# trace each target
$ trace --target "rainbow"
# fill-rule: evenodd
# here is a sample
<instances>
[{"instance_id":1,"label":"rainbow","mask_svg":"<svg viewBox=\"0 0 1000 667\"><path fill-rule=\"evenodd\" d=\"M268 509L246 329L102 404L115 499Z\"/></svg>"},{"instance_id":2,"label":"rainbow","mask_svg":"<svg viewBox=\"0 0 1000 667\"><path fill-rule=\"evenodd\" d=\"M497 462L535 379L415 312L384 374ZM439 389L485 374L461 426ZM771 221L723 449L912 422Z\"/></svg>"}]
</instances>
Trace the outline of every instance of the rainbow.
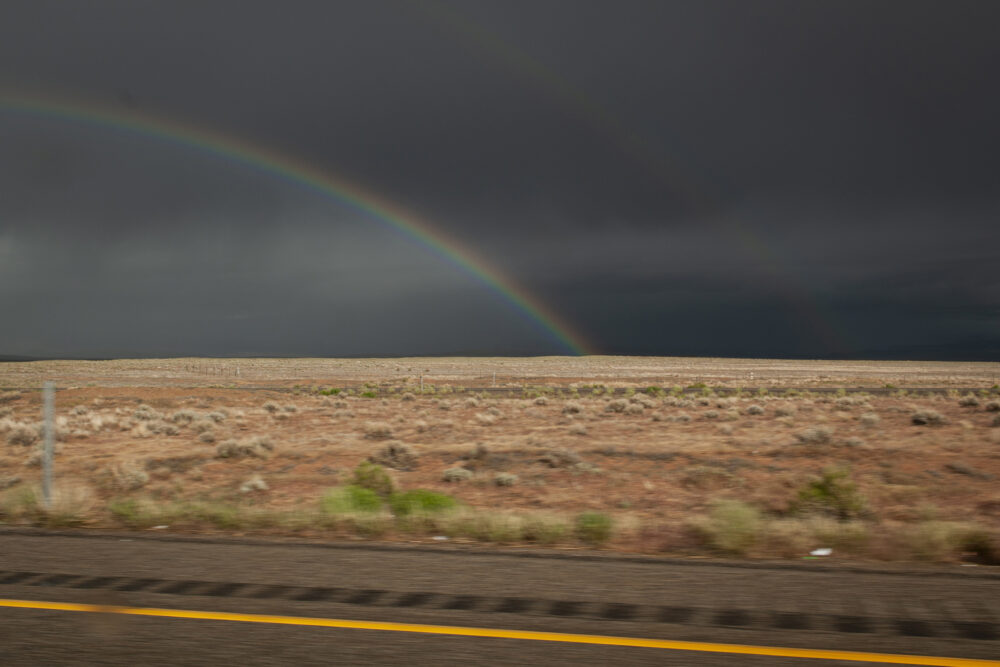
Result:
<instances>
[{"instance_id":1,"label":"rainbow","mask_svg":"<svg viewBox=\"0 0 1000 667\"><path fill-rule=\"evenodd\" d=\"M97 126L102 128L128 132L159 141L165 141L236 163L318 193L356 210L437 255L497 293L523 316L568 352L578 356L593 353L585 338L548 306L490 264L473 250L390 200L344 177L306 163L300 159L212 130L192 126L144 112L128 111L87 102L62 100L32 95L0 96L0 113L14 113Z\"/></svg>"}]
</instances>

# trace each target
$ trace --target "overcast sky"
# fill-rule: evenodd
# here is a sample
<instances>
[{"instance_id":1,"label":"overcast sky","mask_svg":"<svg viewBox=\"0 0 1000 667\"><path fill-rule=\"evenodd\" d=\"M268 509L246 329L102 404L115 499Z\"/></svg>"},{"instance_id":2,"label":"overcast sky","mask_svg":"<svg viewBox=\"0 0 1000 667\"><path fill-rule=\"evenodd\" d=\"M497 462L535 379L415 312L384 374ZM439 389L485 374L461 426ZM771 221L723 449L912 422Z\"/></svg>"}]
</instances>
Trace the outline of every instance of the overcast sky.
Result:
<instances>
[{"instance_id":1,"label":"overcast sky","mask_svg":"<svg viewBox=\"0 0 1000 667\"><path fill-rule=\"evenodd\" d=\"M7 0L0 5L0 97L85 101L126 116L163 118L352 179L467 246L560 317L595 352L626 354L1000 360L1000 2L711 1L583 2L577 0L240 2ZM422 245L329 196L205 150L128 130L11 109L0 101L0 356L562 354L568 348L499 293Z\"/></svg>"}]
</instances>

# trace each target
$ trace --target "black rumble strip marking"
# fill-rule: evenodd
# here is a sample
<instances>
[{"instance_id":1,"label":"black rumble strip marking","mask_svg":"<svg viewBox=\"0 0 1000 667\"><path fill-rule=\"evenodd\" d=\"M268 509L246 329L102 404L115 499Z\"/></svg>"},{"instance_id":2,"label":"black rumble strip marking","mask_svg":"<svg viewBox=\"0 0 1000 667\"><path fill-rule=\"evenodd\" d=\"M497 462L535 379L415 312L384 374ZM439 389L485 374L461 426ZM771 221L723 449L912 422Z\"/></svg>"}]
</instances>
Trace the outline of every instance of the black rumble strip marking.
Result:
<instances>
[{"instance_id":1,"label":"black rumble strip marking","mask_svg":"<svg viewBox=\"0 0 1000 667\"><path fill-rule=\"evenodd\" d=\"M140 591L153 586L164 583L163 580L155 579L127 579L122 583L112 588L115 590L122 591Z\"/></svg>"},{"instance_id":2,"label":"black rumble strip marking","mask_svg":"<svg viewBox=\"0 0 1000 667\"><path fill-rule=\"evenodd\" d=\"M474 609L482 601L481 597L464 595L465 596L455 596L448 602L444 604L441 608L451 610L467 610Z\"/></svg>"},{"instance_id":3,"label":"black rumble strip marking","mask_svg":"<svg viewBox=\"0 0 1000 667\"><path fill-rule=\"evenodd\" d=\"M501 600L499 604L495 607L494 611L502 613L523 613L529 609L534 601L520 598L506 598Z\"/></svg>"},{"instance_id":4,"label":"black rumble strip marking","mask_svg":"<svg viewBox=\"0 0 1000 667\"><path fill-rule=\"evenodd\" d=\"M112 585L122 580L120 577L90 577L80 581L72 583L69 587L80 589L105 589L112 588Z\"/></svg>"},{"instance_id":5,"label":"black rumble strip marking","mask_svg":"<svg viewBox=\"0 0 1000 667\"><path fill-rule=\"evenodd\" d=\"M548 615L568 617L566 616L575 616L580 614L582 610L581 609L584 603L573 601L553 601L548 611Z\"/></svg>"},{"instance_id":6,"label":"black rumble strip marking","mask_svg":"<svg viewBox=\"0 0 1000 667\"><path fill-rule=\"evenodd\" d=\"M872 626L871 619L857 616L838 616L834 618L834 626L837 631L847 633L872 633Z\"/></svg>"},{"instance_id":7,"label":"black rumble strip marking","mask_svg":"<svg viewBox=\"0 0 1000 667\"><path fill-rule=\"evenodd\" d=\"M695 609L688 607L681 607L667 606L665 607L660 607L657 619L661 622L667 623L682 624L688 623L695 614Z\"/></svg>"},{"instance_id":8,"label":"black rumble strip marking","mask_svg":"<svg viewBox=\"0 0 1000 667\"><path fill-rule=\"evenodd\" d=\"M374 590L371 589L355 591L342 601L349 604L364 605L371 605L376 603L378 599L385 595L388 591L380 590Z\"/></svg>"},{"instance_id":9,"label":"black rumble strip marking","mask_svg":"<svg viewBox=\"0 0 1000 667\"><path fill-rule=\"evenodd\" d=\"M811 626L811 621L808 615L804 614L794 613L776 612L772 617L771 626L780 629L809 629Z\"/></svg>"},{"instance_id":10,"label":"black rumble strip marking","mask_svg":"<svg viewBox=\"0 0 1000 667\"><path fill-rule=\"evenodd\" d=\"M756 618L762 625L785 630L809 630L815 628L827 628L844 633L873 633L881 627L900 636L915 637L952 636L967 639L990 641L1000 639L1000 626L992 621L939 620L920 620L904 618L873 618L849 615L832 616L786 612L771 612L734 608L711 609L682 606L654 606L614 603L447 594L427 592L396 592L378 589L350 589L186 580L174 580L11 571L0 571L0 585L14 585L114 590L128 592L148 591L159 594L276 599L311 602L331 602L358 605L383 605L401 608L424 607L464 611L473 610L512 614L527 614L623 621L644 619L673 624L702 624L731 627L753 627Z\"/></svg>"},{"instance_id":11,"label":"black rumble strip marking","mask_svg":"<svg viewBox=\"0 0 1000 667\"><path fill-rule=\"evenodd\" d=\"M716 614L713 620L715 625L730 626L745 626L750 624L751 620L750 614L746 610L738 609L723 609Z\"/></svg>"},{"instance_id":12,"label":"black rumble strip marking","mask_svg":"<svg viewBox=\"0 0 1000 667\"><path fill-rule=\"evenodd\" d=\"M928 623L920 620L906 619L897 619L896 624L897 633L904 636L923 637L930 637L935 636L933 631Z\"/></svg>"},{"instance_id":13,"label":"black rumble strip marking","mask_svg":"<svg viewBox=\"0 0 1000 667\"><path fill-rule=\"evenodd\" d=\"M4 573L0 578L0 584L8 584L27 583L27 580L37 577L42 576L40 573L30 572L10 572L8 573Z\"/></svg>"},{"instance_id":14,"label":"black rumble strip marking","mask_svg":"<svg viewBox=\"0 0 1000 667\"><path fill-rule=\"evenodd\" d=\"M627 604L618 604L613 603L605 605L601 613L601 617L610 620L629 620L635 617L638 609L635 605Z\"/></svg>"},{"instance_id":15,"label":"black rumble strip marking","mask_svg":"<svg viewBox=\"0 0 1000 667\"><path fill-rule=\"evenodd\" d=\"M400 596L393 604L393 606L402 607L418 607L428 605L436 596L435 594L427 593L408 593Z\"/></svg>"}]
</instances>

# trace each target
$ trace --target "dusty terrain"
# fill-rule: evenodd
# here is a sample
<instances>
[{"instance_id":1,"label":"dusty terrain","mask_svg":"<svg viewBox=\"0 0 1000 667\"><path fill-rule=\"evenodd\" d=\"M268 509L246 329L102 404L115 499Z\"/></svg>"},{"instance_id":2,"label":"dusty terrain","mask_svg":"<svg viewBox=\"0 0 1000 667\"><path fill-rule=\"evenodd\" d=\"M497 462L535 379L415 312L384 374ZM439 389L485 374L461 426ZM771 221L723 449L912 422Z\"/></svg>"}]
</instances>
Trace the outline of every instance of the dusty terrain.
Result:
<instances>
[{"instance_id":1,"label":"dusty terrain","mask_svg":"<svg viewBox=\"0 0 1000 667\"><path fill-rule=\"evenodd\" d=\"M799 557L818 547L833 547L837 556L910 560L993 559L1000 548L1000 399L991 379L997 364L919 364L595 358L552 359L234 360L169 360L0 364L0 449L0 519L8 523L75 524L165 530L293 533L319 537L359 535L408 540L449 539L573 546L594 542L617 549L659 553L719 553ZM463 507L416 524L384 509L367 512L331 509L317 515L324 493L351 483L354 468L371 457L385 466L398 490L429 489L455 496ZM56 380L59 448L56 458L57 507L46 512L38 500L40 394L36 389L43 378ZM610 532L589 530L579 524L582 511L611 519ZM882 389L880 393L818 393L807 390L837 384ZM885 391L885 386L979 388L974 392ZM798 386L798 391L731 392L749 385ZM493 387L492 367L499 367L496 392L471 392L461 386ZM207 376L205 368L229 369L233 375Z\"/></svg>"}]
</instances>

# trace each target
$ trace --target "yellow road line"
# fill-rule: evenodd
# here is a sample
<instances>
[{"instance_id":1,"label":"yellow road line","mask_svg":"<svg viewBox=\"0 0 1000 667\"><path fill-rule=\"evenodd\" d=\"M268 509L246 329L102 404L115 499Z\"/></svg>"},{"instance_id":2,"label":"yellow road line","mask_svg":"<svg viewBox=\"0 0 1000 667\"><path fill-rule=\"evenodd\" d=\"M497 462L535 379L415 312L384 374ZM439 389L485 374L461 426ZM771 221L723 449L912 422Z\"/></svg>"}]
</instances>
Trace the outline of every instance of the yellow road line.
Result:
<instances>
[{"instance_id":1,"label":"yellow road line","mask_svg":"<svg viewBox=\"0 0 1000 667\"><path fill-rule=\"evenodd\" d=\"M1000 661L961 658L873 653L864 652L682 641L627 637L420 624L238 613L158 608L142 608L45 601L0 599L0 607L45 610L107 613L137 616L272 624L433 634L489 638L529 640L735 654L946 667L1000 666Z\"/></svg>"}]
</instances>

